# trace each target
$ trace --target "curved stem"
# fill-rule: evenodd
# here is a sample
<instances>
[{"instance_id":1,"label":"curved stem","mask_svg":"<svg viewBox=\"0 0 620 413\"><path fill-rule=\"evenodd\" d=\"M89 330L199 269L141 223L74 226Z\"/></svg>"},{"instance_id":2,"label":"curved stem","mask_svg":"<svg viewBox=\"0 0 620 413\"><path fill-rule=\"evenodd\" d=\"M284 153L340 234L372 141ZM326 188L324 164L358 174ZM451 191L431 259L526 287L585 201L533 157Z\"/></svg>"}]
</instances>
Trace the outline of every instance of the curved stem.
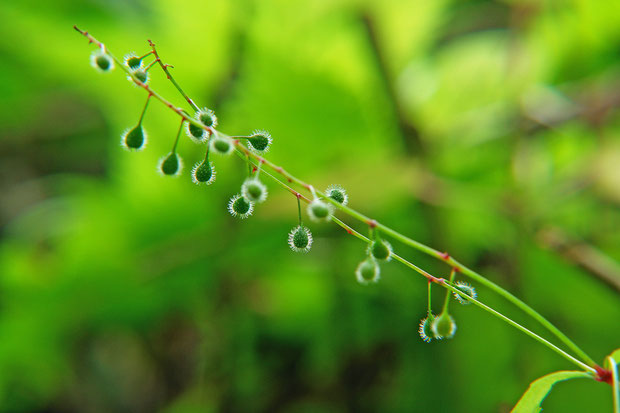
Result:
<instances>
[{"instance_id":1,"label":"curved stem","mask_svg":"<svg viewBox=\"0 0 620 413\"><path fill-rule=\"evenodd\" d=\"M351 217L372 226L400 242L446 263L463 274L471 278L495 292L519 308L543 326L592 367L597 365L588 355L554 325L532 308L506 290L455 260L449 254L441 252L424 244L414 240L376 221L351 208L342 205L328 197L320 191L315 191L312 186L289 173L281 167L250 151L237 140L233 142L237 149L245 155L248 161L252 158L256 160L260 168L263 163L275 172L281 175L290 183L294 183L320 196ZM181 109L172 104L141 81L113 55L108 51L104 44L95 39L92 35L74 26L77 31L88 39L90 43L94 43L104 50L133 81L180 116L184 120L211 133L215 131L211 128L203 125L191 118ZM411 263L394 254L394 259L406 265L435 283L443 279L435 277ZM168 71L167 66L162 63L162 68L175 87L186 99L196 111L197 108L172 77ZM502 315L480 303L479 306L492 312L529 335L535 334ZM586 367L586 370L593 370L537 335L537 340L551 346L570 360ZM353 230L334 216L332 220L345 229L349 233L368 242L367 238ZM280 183L294 193L299 194L285 184ZM150 42L152 46L155 54L154 45ZM268 176L275 177L265 172Z\"/></svg>"}]
</instances>

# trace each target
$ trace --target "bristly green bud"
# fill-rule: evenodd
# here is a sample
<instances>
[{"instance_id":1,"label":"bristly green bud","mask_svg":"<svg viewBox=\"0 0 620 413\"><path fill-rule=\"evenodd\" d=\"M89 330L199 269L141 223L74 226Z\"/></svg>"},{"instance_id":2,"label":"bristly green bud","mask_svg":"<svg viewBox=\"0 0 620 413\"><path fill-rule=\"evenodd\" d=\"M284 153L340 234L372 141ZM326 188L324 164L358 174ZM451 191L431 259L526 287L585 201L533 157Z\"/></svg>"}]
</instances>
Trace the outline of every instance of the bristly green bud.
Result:
<instances>
[{"instance_id":1,"label":"bristly green bud","mask_svg":"<svg viewBox=\"0 0 620 413\"><path fill-rule=\"evenodd\" d=\"M476 299L477 295L476 289L469 284L465 282L460 281L455 284L455 288L456 288L465 294L468 298ZM454 297L460 304L467 305L471 303L468 299L455 292L453 292Z\"/></svg>"},{"instance_id":2,"label":"bristly green bud","mask_svg":"<svg viewBox=\"0 0 620 413\"><path fill-rule=\"evenodd\" d=\"M210 143L212 151L219 154L224 155L230 155L234 149L232 140L228 137L222 136L216 133L212 139Z\"/></svg>"},{"instance_id":3,"label":"bristly green bud","mask_svg":"<svg viewBox=\"0 0 620 413\"><path fill-rule=\"evenodd\" d=\"M263 130L255 130L251 136L248 140L249 145L250 149L257 153L266 153L270 148L271 142L272 144L272 139L271 135L267 132Z\"/></svg>"},{"instance_id":4,"label":"bristly green bud","mask_svg":"<svg viewBox=\"0 0 620 413\"><path fill-rule=\"evenodd\" d=\"M158 170L164 175L169 176L177 176L181 173L182 167L182 162L180 158L176 152L172 152L165 156L161 158L158 166Z\"/></svg>"},{"instance_id":5,"label":"bristly green bud","mask_svg":"<svg viewBox=\"0 0 620 413\"><path fill-rule=\"evenodd\" d=\"M313 240L312 234L308 228L302 225L299 225L292 230L289 234L288 238L288 242L290 247L293 251L298 252L307 253L311 248Z\"/></svg>"},{"instance_id":6,"label":"bristly green bud","mask_svg":"<svg viewBox=\"0 0 620 413\"><path fill-rule=\"evenodd\" d=\"M371 257L368 257L360 263L357 267L355 272L357 281L362 284L376 283L380 277L380 269L378 264L375 259Z\"/></svg>"},{"instance_id":7,"label":"bristly green bud","mask_svg":"<svg viewBox=\"0 0 620 413\"><path fill-rule=\"evenodd\" d=\"M204 142L208 138L209 134L206 130L189 122L187 122L186 128L186 132L189 137L194 141L198 143Z\"/></svg>"},{"instance_id":8,"label":"bristly green bud","mask_svg":"<svg viewBox=\"0 0 620 413\"><path fill-rule=\"evenodd\" d=\"M206 160L204 160L195 164L192 170L192 180L195 184L199 185L201 184L208 185L212 184L215 180L216 176L216 172L214 168L213 163Z\"/></svg>"},{"instance_id":9,"label":"bristly green bud","mask_svg":"<svg viewBox=\"0 0 620 413\"><path fill-rule=\"evenodd\" d=\"M114 62L112 58L102 50L100 49L94 51L91 55L91 65L96 69L101 72L107 72L114 69Z\"/></svg>"},{"instance_id":10,"label":"bristly green bud","mask_svg":"<svg viewBox=\"0 0 620 413\"><path fill-rule=\"evenodd\" d=\"M368 249L368 253L378 260L383 261L389 261L391 258L392 248L390 243L380 238L378 238L369 245Z\"/></svg>"},{"instance_id":11,"label":"bristly green bud","mask_svg":"<svg viewBox=\"0 0 620 413\"><path fill-rule=\"evenodd\" d=\"M307 208L307 212L310 218L314 221L319 222L323 221L327 221L331 218L332 212L332 208L331 204L329 204L316 198L310 202Z\"/></svg>"},{"instance_id":12,"label":"bristly green bud","mask_svg":"<svg viewBox=\"0 0 620 413\"><path fill-rule=\"evenodd\" d=\"M213 111L206 108L201 108L195 115L197 120L204 125L211 128L215 128L218 123L217 118Z\"/></svg>"},{"instance_id":13,"label":"bristly green bud","mask_svg":"<svg viewBox=\"0 0 620 413\"><path fill-rule=\"evenodd\" d=\"M148 83L149 79L148 72L140 68L138 68L131 71L131 72L141 83L146 84ZM127 76L128 80L135 83L133 78L131 76Z\"/></svg>"},{"instance_id":14,"label":"bristly green bud","mask_svg":"<svg viewBox=\"0 0 620 413\"><path fill-rule=\"evenodd\" d=\"M228 210L232 216L237 217L244 219L252 215L254 208L254 203L245 199L242 195L238 194L231 198L228 204Z\"/></svg>"},{"instance_id":15,"label":"bristly green bud","mask_svg":"<svg viewBox=\"0 0 620 413\"><path fill-rule=\"evenodd\" d=\"M447 339L453 338L456 331L456 324L451 316L447 313L442 313L434 319L431 325L431 329L435 338L438 339L449 338Z\"/></svg>"},{"instance_id":16,"label":"bristly green bud","mask_svg":"<svg viewBox=\"0 0 620 413\"><path fill-rule=\"evenodd\" d=\"M124 132L121 138L121 146L130 151L139 151L143 149L146 145L147 141L147 137L146 133L141 124L139 124L133 128Z\"/></svg>"},{"instance_id":17,"label":"bristly green bud","mask_svg":"<svg viewBox=\"0 0 620 413\"><path fill-rule=\"evenodd\" d=\"M141 66L142 62L142 59L137 56L132 52L132 53L127 54L124 58L124 62L126 66L128 66L131 70L137 69Z\"/></svg>"},{"instance_id":18,"label":"bristly green bud","mask_svg":"<svg viewBox=\"0 0 620 413\"><path fill-rule=\"evenodd\" d=\"M348 196L345 190L342 186L338 185L330 185L326 191L326 196L344 206L346 206L348 202Z\"/></svg>"},{"instance_id":19,"label":"bristly green bud","mask_svg":"<svg viewBox=\"0 0 620 413\"><path fill-rule=\"evenodd\" d=\"M245 180L241 188L241 192L244 198L249 201L257 203L261 203L265 201L267 197L267 189L265 185L255 177L250 177Z\"/></svg>"},{"instance_id":20,"label":"bristly green bud","mask_svg":"<svg viewBox=\"0 0 620 413\"><path fill-rule=\"evenodd\" d=\"M419 325L419 329L418 330L419 334L423 341L427 343L431 342L431 341L434 336L431 326L434 319L435 318L433 314L430 315L422 319Z\"/></svg>"}]
</instances>

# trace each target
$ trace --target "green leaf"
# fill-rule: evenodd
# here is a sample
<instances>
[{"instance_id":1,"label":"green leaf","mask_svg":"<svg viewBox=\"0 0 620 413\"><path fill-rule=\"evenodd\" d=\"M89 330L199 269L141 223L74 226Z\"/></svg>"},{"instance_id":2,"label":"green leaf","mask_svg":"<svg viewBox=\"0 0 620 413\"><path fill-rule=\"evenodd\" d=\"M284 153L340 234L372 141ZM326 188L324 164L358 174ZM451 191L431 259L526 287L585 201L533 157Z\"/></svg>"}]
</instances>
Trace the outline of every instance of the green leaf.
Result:
<instances>
[{"instance_id":1,"label":"green leaf","mask_svg":"<svg viewBox=\"0 0 620 413\"><path fill-rule=\"evenodd\" d=\"M510 413L537 413L542 410L540 406L543 401L554 385L558 382L575 378L594 378L590 373L579 371L559 371L542 377L532 382L517 404Z\"/></svg>"}]
</instances>

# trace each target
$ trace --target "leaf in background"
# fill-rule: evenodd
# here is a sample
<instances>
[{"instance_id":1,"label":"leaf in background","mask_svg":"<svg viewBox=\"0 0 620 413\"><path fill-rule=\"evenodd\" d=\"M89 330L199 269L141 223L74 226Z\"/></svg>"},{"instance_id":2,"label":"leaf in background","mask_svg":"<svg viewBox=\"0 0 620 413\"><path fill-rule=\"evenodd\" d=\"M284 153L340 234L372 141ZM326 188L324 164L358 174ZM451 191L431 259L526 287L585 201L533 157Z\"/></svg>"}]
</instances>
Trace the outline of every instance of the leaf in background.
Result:
<instances>
[{"instance_id":1,"label":"leaf in background","mask_svg":"<svg viewBox=\"0 0 620 413\"><path fill-rule=\"evenodd\" d=\"M592 378L591 374L579 371L561 371L549 374L538 379L531 383L528 389L523 395L511 413L537 413L542 410L540 406L547 395L551 390L554 384L561 381L576 378Z\"/></svg>"}]
</instances>

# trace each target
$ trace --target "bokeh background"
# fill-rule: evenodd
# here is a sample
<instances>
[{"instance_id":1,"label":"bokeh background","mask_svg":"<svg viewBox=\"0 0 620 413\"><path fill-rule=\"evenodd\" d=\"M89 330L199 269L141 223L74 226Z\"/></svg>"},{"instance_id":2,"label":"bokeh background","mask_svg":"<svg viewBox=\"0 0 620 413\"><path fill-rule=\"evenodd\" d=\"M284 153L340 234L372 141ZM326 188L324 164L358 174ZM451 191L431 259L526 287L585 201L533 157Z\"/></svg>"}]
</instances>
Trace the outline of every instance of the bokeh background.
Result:
<instances>
[{"instance_id":1,"label":"bokeh background","mask_svg":"<svg viewBox=\"0 0 620 413\"><path fill-rule=\"evenodd\" d=\"M264 127L276 138L269 158L321 189L335 182L348 188L351 206L460 260L516 294L553 321L598 361L620 345L620 116L620 2L613 0L448 0L200 1L6 0L0 3L0 390L0 412L508 412L534 378L572 366L531 339L475 308L452 305L458 329L453 340L423 344L416 330L426 307L426 282L394 261L383 266L381 282L370 287L357 285L352 271L364 256L364 245L334 225L311 225L316 241L309 255L294 254L286 244L287 233L296 223L296 199L270 182L270 199L243 223L230 216L225 208L247 171L238 157L215 159L218 180L210 188L192 185L188 172L204 150L184 137L179 146L187 168L179 179L165 179L155 172L156 162L171 146L179 119L154 101L144 121L150 139L146 151L131 154L119 148L120 133L136 123L146 95L117 70L102 76L88 65L93 46L71 28L75 24L97 36L117 55L148 52L147 38L153 39L178 80L199 105L215 109L223 132L240 135ZM592 380L559 383L544 404L545 412L611 412L611 388ZM448 267L395 243L397 252L438 276L447 275ZM478 288L481 300L541 332L517 311L485 289ZM180 106L185 103L159 71L153 69L152 86ZM443 299L442 291L433 291L436 305Z\"/></svg>"}]
</instances>

